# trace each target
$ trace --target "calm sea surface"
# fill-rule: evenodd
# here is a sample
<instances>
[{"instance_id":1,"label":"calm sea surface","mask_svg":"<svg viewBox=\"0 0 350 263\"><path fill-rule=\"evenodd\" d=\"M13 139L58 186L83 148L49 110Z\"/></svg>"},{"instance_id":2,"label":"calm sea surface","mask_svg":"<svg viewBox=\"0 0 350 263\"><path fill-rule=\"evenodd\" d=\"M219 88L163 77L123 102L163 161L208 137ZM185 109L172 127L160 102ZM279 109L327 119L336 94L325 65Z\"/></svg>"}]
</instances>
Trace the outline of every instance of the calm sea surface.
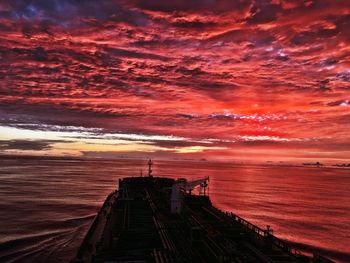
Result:
<instances>
[{"instance_id":1,"label":"calm sea surface","mask_svg":"<svg viewBox=\"0 0 350 263\"><path fill-rule=\"evenodd\" d=\"M350 262L350 169L305 167L240 166L236 165L205 162L156 161L154 172L157 176L194 179L210 175L210 195L215 205L224 210L231 211L264 228L268 223L273 229L276 236L294 242L300 249L317 251L340 262ZM72 258L84 235L107 195L114 189L119 178L127 176L138 176L141 168L146 171L146 161L134 160L99 161L12 159L0 159L0 262L67 262Z\"/></svg>"}]
</instances>

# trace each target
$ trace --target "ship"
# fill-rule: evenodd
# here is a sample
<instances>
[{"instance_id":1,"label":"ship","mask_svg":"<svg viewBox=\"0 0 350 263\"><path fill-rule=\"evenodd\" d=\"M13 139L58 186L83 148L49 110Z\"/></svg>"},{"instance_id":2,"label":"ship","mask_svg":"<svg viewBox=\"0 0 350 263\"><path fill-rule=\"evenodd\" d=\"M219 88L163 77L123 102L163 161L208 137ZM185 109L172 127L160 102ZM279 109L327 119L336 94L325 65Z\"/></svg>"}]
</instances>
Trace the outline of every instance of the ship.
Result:
<instances>
[{"instance_id":1,"label":"ship","mask_svg":"<svg viewBox=\"0 0 350 263\"><path fill-rule=\"evenodd\" d=\"M275 236L270 226L263 229L251 223L234 213L222 211L213 205L208 194L209 176L191 181L182 178L176 179L153 176L152 161L148 161L148 175L144 176L128 177L118 180L119 187L108 196L97 214L71 263L142 263L146 262L163 263L187 262L210 263L220 262L225 263L251 263L255 262L272 263L292 262L309 263L331 263L330 259L317 254L307 255L294 248L287 242ZM194 189L198 189L198 194L194 193Z\"/></svg>"}]
</instances>

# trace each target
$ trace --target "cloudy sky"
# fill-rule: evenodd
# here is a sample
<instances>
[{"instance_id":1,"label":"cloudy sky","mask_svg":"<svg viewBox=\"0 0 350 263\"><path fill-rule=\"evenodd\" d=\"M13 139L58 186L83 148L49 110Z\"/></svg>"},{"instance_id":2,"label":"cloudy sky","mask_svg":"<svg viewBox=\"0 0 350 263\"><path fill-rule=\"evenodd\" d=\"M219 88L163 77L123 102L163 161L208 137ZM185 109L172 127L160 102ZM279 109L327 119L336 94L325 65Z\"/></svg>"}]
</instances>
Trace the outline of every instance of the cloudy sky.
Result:
<instances>
[{"instance_id":1,"label":"cloudy sky","mask_svg":"<svg viewBox=\"0 0 350 263\"><path fill-rule=\"evenodd\" d=\"M350 154L350 0L217 0L150 0L146 1L88 0L1 0L0 5L0 148L2 154L66 155L95 157L132 156L152 156L168 158L198 158L258 161L319 161L332 162L349 161Z\"/></svg>"}]
</instances>

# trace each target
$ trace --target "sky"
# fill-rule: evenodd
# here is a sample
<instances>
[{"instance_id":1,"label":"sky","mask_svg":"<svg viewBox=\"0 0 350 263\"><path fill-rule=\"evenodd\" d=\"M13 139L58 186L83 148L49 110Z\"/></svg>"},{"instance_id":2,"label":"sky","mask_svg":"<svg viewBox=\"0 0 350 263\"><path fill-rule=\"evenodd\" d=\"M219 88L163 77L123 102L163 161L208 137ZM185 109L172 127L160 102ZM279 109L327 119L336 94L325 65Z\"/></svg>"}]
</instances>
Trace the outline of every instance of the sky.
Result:
<instances>
[{"instance_id":1,"label":"sky","mask_svg":"<svg viewBox=\"0 0 350 263\"><path fill-rule=\"evenodd\" d=\"M1 0L0 6L0 154L10 154L94 157L118 157L191 158L261 162L294 162L317 161L333 163L350 161L350 0L217 0L171 0L126 1L108 0Z\"/></svg>"}]
</instances>

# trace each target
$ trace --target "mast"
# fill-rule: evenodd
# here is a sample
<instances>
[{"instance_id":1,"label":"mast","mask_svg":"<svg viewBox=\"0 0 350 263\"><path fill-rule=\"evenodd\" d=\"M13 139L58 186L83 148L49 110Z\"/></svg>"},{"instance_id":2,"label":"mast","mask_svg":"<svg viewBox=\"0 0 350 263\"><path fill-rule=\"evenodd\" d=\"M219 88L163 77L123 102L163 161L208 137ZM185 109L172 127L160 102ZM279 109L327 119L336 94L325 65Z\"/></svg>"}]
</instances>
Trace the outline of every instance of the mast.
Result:
<instances>
[{"instance_id":1,"label":"mast","mask_svg":"<svg viewBox=\"0 0 350 263\"><path fill-rule=\"evenodd\" d=\"M149 177L153 177L152 174L152 164L153 164L151 159L149 159L148 164L149 168L148 171L148 175Z\"/></svg>"}]
</instances>

